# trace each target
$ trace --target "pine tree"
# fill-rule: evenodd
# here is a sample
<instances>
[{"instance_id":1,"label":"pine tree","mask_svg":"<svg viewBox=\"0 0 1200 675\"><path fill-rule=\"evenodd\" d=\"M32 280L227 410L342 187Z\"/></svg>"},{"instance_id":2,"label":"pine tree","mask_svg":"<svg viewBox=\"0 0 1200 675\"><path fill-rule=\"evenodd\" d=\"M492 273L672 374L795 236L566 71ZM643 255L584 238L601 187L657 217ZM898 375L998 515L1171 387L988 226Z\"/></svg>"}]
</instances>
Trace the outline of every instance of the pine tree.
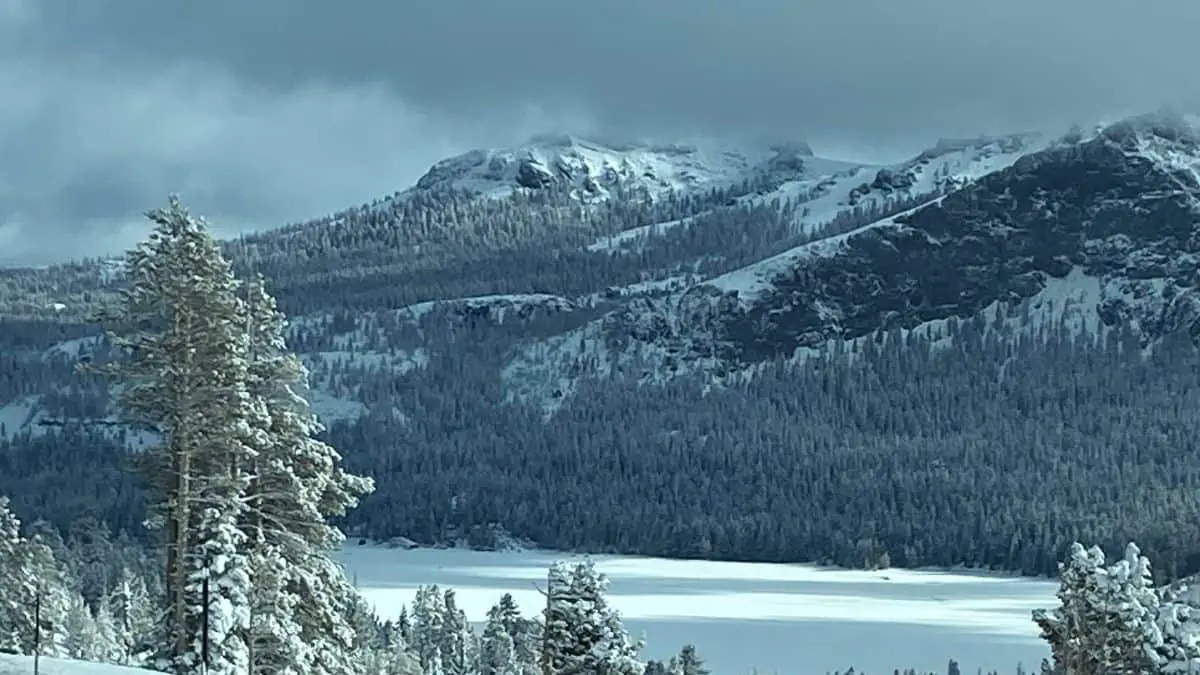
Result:
<instances>
[{"instance_id":1,"label":"pine tree","mask_svg":"<svg viewBox=\"0 0 1200 675\"><path fill-rule=\"evenodd\" d=\"M69 601L65 628L66 638L64 642L64 650L67 657L79 660L94 660L95 644L97 642L95 621L82 595L75 594Z\"/></svg>"},{"instance_id":2,"label":"pine tree","mask_svg":"<svg viewBox=\"0 0 1200 675\"><path fill-rule=\"evenodd\" d=\"M370 672L373 663L377 665L388 660L385 656L389 648L387 634L383 624L374 610L362 596L356 594L349 599L346 608L348 621L357 638L355 648L356 660L361 664L363 672Z\"/></svg>"},{"instance_id":3,"label":"pine tree","mask_svg":"<svg viewBox=\"0 0 1200 675\"><path fill-rule=\"evenodd\" d=\"M1127 547L1125 558L1110 567L1106 565L1104 553L1097 547L1086 549L1077 543L1071 546L1068 559L1062 566L1058 609L1034 611L1034 619L1052 650L1052 671L1066 675L1089 675L1096 673L1119 675L1139 675L1156 671L1165 644L1158 621L1159 595L1153 585L1149 562L1132 543Z\"/></svg>"},{"instance_id":4,"label":"pine tree","mask_svg":"<svg viewBox=\"0 0 1200 675\"><path fill-rule=\"evenodd\" d=\"M30 602L31 598L25 596L25 588L23 583L24 569L20 554L22 543L20 535L20 523L8 506L8 499L0 496L0 652L21 653L24 642L23 637L32 630L31 625L25 623L22 607Z\"/></svg>"},{"instance_id":5,"label":"pine tree","mask_svg":"<svg viewBox=\"0 0 1200 675\"><path fill-rule=\"evenodd\" d=\"M549 570L546 593L547 601L544 615L542 666L543 673L564 674L602 673L617 675L640 675L645 666L636 659L642 645L631 639L623 626L618 613L608 606L604 595L608 580L596 570L592 562L586 561L571 567L559 562Z\"/></svg>"},{"instance_id":6,"label":"pine tree","mask_svg":"<svg viewBox=\"0 0 1200 675\"><path fill-rule=\"evenodd\" d=\"M683 647L677 656L672 659L671 666L667 671L672 675L709 675L710 671L704 667L704 662L696 653L695 645L688 644Z\"/></svg>"},{"instance_id":7,"label":"pine tree","mask_svg":"<svg viewBox=\"0 0 1200 675\"><path fill-rule=\"evenodd\" d=\"M254 650L274 672L289 669L317 675L355 675L361 666L356 660L358 638L346 610L356 592L331 554L344 541L341 533L327 521L343 514L374 488L370 480L344 472L339 454L333 448L315 437L323 430L299 392L306 388L308 373L296 356L287 351L284 336L286 322L260 278L246 285L244 327L249 339L249 393L261 403L267 414L258 420L264 424L253 437L256 454L250 465L242 528L250 549L250 567L262 578L269 601L255 603L255 611L275 637L267 650Z\"/></svg>"},{"instance_id":8,"label":"pine tree","mask_svg":"<svg viewBox=\"0 0 1200 675\"><path fill-rule=\"evenodd\" d=\"M443 671L447 675L472 675L478 671L476 653L475 636L464 612L457 606L456 595L453 589L445 589L443 596L443 618L441 635L439 639L439 650Z\"/></svg>"},{"instance_id":9,"label":"pine tree","mask_svg":"<svg viewBox=\"0 0 1200 675\"><path fill-rule=\"evenodd\" d=\"M253 584L250 600L250 618L247 639L251 672L283 675L302 672L303 665L311 660L308 647L301 637L299 624L295 620L299 599L287 589L288 568L277 548L260 543L248 557L248 564L253 572Z\"/></svg>"},{"instance_id":10,"label":"pine tree","mask_svg":"<svg viewBox=\"0 0 1200 675\"><path fill-rule=\"evenodd\" d=\"M1101 632L1102 621L1095 612L1102 583L1099 577L1103 574L1104 554L1098 547L1086 549L1078 542L1070 547L1067 560L1061 565L1060 588L1057 594L1061 606L1050 610L1038 610L1034 612L1034 620L1041 629L1043 638L1050 645L1053 664L1065 673L1072 675L1094 672L1101 666L1099 646L1096 641Z\"/></svg>"},{"instance_id":11,"label":"pine tree","mask_svg":"<svg viewBox=\"0 0 1200 675\"><path fill-rule=\"evenodd\" d=\"M515 649L512 638L503 625L497 612L498 606L493 606L489 611L486 623L481 637L480 654L480 675L520 675L516 658Z\"/></svg>"},{"instance_id":12,"label":"pine tree","mask_svg":"<svg viewBox=\"0 0 1200 675\"><path fill-rule=\"evenodd\" d=\"M66 573L61 563L55 559L52 550L37 537L25 538L20 535L20 522L9 509L7 498L0 497L0 650L31 655L35 650L44 655L55 656L64 655L66 651L70 593Z\"/></svg>"},{"instance_id":13,"label":"pine tree","mask_svg":"<svg viewBox=\"0 0 1200 675\"><path fill-rule=\"evenodd\" d=\"M406 605L402 605L398 616L394 623L399 639L403 640L408 645L411 640L411 621L408 613L408 609Z\"/></svg>"},{"instance_id":14,"label":"pine tree","mask_svg":"<svg viewBox=\"0 0 1200 675\"><path fill-rule=\"evenodd\" d=\"M648 660L643 671L643 675L667 675L668 673L667 665L660 661L656 660Z\"/></svg>"},{"instance_id":15,"label":"pine tree","mask_svg":"<svg viewBox=\"0 0 1200 675\"><path fill-rule=\"evenodd\" d=\"M1142 555L1136 544L1131 543L1126 546L1125 557L1110 567L1105 577L1106 584L1104 596L1106 621L1105 659L1113 675L1140 675L1157 669L1163 644L1163 637L1157 625L1159 609L1159 594L1154 585L1149 559Z\"/></svg>"},{"instance_id":16,"label":"pine tree","mask_svg":"<svg viewBox=\"0 0 1200 675\"><path fill-rule=\"evenodd\" d=\"M127 665L142 665L151 654L162 633L161 621L162 615L161 607L147 586L145 578L128 568L122 568L114 589L109 593L108 604L111 609L114 626L115 640L119 654L115 662Z\"/></svg>"},{"instance_id":17,"label":"pine tree","mask_svg":"<svg viewBox=\"0 0 1200 675\"><path fill-rule=\"evenodd\" d=\"M124 420L159 434L160 442L139 456L151 493L150 524L166 527L166 643L159 666L189 675L202 670L202 653L206 644L211 675L246 671L247 648L243 639L248 620L248 576L241 525L254 430L265 428L264 412L248 394L248 337L244 329L244 310L231 268L202 221L189 215L176 197L170 197L167 207L146 213L156 229L125 258L127 283L116 309L105 317L113 343L126 357L107 365L122 386L119 401Z\"/></svg>"},{"instance_id":18,"label":"pine tree","mask_svg":"<svg viewBox=\"0 0 1200 675\"><path fill-rule=\"evenodd\" d=\"M389 621L384 624L384 643L378 646L373 655L373 665L369 667L384 675L419 675L420 667L402 630L402 623L398 621Z\"/></svg>"},{"instance_id":19,"label":"pine tree","mask_svg":"<svg viewBox=\"0 0 1200 675\"><path fill-rule=\"evenodd\" d=\"M417 658L422 675L444 675L441 659L441 637L444 631L443 621L445 616L444 599L441 591L437 585L419 587L413 601L411 613L412 621L412 649Z\"/></svg>"},{"instance_id":20,"label":"pine tree","mask_svg":"<svg viewBox=\"0 0 1200 675\"><path fill-rule=\"evenodd\" d=\"M109 602L106 598L102 598L94 614L95 637L92 660L108 663L121 663L124 653L117 638L116 625Z\"/></svg>"},{"instance_id":21,"label":"pine tree","mask_svg":"<svg viewBox=\"0 0 1200 675\"><path fill-rule=\"evenodd\" d=\"M539 671L536 622L522 616L511 594L505 593L497 604L490 608L480 641L479 670L484 675L533 675Z\"/></svg>"}]
</instances>

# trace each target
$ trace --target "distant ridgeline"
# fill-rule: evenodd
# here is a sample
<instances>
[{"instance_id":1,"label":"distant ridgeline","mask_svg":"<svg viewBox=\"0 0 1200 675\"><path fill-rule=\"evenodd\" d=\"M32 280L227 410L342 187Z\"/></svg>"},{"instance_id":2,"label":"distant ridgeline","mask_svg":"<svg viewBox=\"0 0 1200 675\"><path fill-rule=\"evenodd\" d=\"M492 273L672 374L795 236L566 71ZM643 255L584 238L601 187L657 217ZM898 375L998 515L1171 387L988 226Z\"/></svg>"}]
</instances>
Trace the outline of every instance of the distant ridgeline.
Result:
<instances>
[{"instance_id":1,"label":"distant ridgeline","mask_svg":"<svg viewBox=\"0 0 1200 675\"><path fill-rule=\"evenodd\" d=\"M559 186L553 178L484 196L452 184L453 170L428 185L328 217L227 243L242 273L262 272L292 320L291 343L313 371L311 399L352 469L375 476L378 490L343 525L358 537L493 546L513 538L556 549L763 561L820 561L849 566L979 565L1048 575L1074 539L1092 541L1114 550L1136 539L1166 577L1200 570L1200 473L1195 460L1200 429L1200 364L1195 347L1197 254L1196 143L1188 130L1150 118L1067 139L988 139L942 147L894 167L862 167L797 153L733 184L708 184L647 198L648 188L612 180L581 198L587 176ZM64 526L82 514L99 514L117 527L139 530L139 493L120 466L130 447L153 440L115 424L107 390L73 369L81 358L104 358L82 316L120 284L119 264L92 262L39 270L0 270L0 494L10 494L17 513Z\"/></svg>"}]
</instances>

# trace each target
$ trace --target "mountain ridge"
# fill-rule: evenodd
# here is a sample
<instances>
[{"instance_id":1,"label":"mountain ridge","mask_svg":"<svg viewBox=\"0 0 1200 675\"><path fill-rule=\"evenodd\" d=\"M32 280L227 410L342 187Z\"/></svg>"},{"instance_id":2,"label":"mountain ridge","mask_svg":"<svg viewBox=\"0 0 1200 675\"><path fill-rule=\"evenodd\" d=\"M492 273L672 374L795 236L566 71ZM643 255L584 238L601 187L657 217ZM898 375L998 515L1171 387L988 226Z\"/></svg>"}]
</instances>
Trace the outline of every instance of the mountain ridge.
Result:
<instances>
[{"instance_id":1,"label":"mountain ridge","mask_svg":"<svg viewBox=\"0 0 1200 675\"><path fill-rule=\"evenodd\" d=\"M1177 569L1189 568L1190 545L1148 520L1117 515L1133 499L1147 515L1188 509L1196 480L1179 445L1192 429L1194 337L1197 331L1197 146L1191 121L1151 115L1064 136L1026 134L943 142L909 160L885 166L828 161L799 149L771 150L736 181L718 165L691 189L651 190L634 173L589 193L580 182L631 153L655 147L629 144L598 161L596 144L543 138L543 166L554 166L553 147L593 162L536 188L515 183L524 154L504 151L496 175L481 182L472 163L466 184L443 178L336 214L225 243L240 274L263 273L292 319L290 343L312 371L312 402L354 469L375 474L382 488L345 526L364 536L487 542L498 527L546 546L623 552L863 564L886 551L896 565L990 564L1011 569L1050 571L1069 536L1119 544L1131 533ZM125 446L146 441L115 426L104 386L72 372L79 357L106 357L80 317L119 284L119 261L0 272L0 374L0 444L14 480L41 472L33 453L85 453L100 476ZM1127 498L1099 489L1062 501L1068 474L1087 487L1114 482L1116 467L1137 477ZM138 522L128 494L105 506L119 522ZM806 504L828 505L801 523L791 522ZM1128 435L1143 434L1145 446L1128 456ZM42 486L27 498L49 501L54 488ZM1001 467L1023 481L998 481Z\"/></svg>"}]
</instances>

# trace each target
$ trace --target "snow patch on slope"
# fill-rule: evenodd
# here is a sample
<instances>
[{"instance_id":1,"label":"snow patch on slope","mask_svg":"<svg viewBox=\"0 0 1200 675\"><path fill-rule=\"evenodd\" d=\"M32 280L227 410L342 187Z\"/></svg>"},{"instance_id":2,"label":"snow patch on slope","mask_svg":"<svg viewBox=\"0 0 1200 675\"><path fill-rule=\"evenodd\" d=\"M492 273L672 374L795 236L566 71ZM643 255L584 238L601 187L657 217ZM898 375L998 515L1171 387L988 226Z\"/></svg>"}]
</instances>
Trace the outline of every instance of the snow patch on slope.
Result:
<instances>
[{"instance_id":1,"label":"snow patch on slope","mask_svg":"<svg viewBox=\"0 0 1200 675\"><path fill-rule=\"evenodd\" d=\"M63 359L78 362L83 358L91 356L100 343L102 338L95 336L89 336L60 342L46 350L43 355L43 360Z\"/></svg>"},{"instance_id":2,"label":"snow patch on slope","mask_svg":"<svg viewBox=\"0 0 1200 675\"><path fill-rule=\"evenodd\" d=\"M525 345L517 351L501 375L507 401L539 407L548 419L576 394L584 380L625 378L640 385L662 384L682 376L703 374L709 387L747 381L770 364L762 363L734 369L703 346L707 337L700 330L691 335L683 320L670 313L671 297L658 302L661 310L656 316L681 325L672 327L684 336L681 340L654 342L631 341L616 350L605 341L603 320L595 321L561 336ZM1076 267L1062 278L1046 277L1042 291L1018 303L992 302L977 315L987 331L1002 330L1007 339L1023 337L1042 342L1057 333L1079 338L1100 338L1107 334L1098 310L1102 303L1126 292L1122 284L1086 274ZM814 359L830 358L835 342L838 346L836 359L853 359L874 335L845 340L834 338L819 346L798 348L787 361L797 367ZM899 337L928 339L935 349L950 347L955 325L974 320L954 317L930 321L910 329L898 329Z\"/></svg>"},{"instance_id":3,"label":"snow patch on slope","mask_svg":"<svg viewBox=\"0 0 1200 675\"><path fill-rule=\"evenodd\" d=\"M844 250L851 239L867 231L883 227L904 227L895 221L923 208L939 205L943 198L938 197L916 207L887 218L844 233L798 246L758 262L711 279L704 284L725 293L735 293L744 306L751 304L764 294L774 289L773 281L794 268L804 260L821 257L830 257Z\"/></svg>"},{"instance_id":4,"label":"snow patch on slope","mask_svg":"<svg viewBox=\"0 0 1200 675\"><path fill-rule=\"evenodd\" d=\"M603 237L588 245L585 249L591 252L621 253L636 250L637 245L644 243L648 239L661 236L671 230L681 227L685 227L693 218L686 218L632 228L610 236Z\"/></svg>"},{"instance_id":5,"label":"snow patch on slope","mask_svg":"<svg viewBox=\"0 0 1200 675\"><path fill-rule=\"evenodd\" d=\"M1048 148L1054 141L1050 135L1020 134L1011 136L958 140L941 140L932 148L907 161L892 165L860 165L830 160L810 161L812 172L800 179L785 182L775 190L764 194L745 197L742 201L757 203L793 201L802 205L796 223L797 233L812 234L844 213L854 209L879 208L900 200L941 193L958 189L986 175L1010 166L1023 156Z\"/></svg>"},{"instance_id":6,"label":"snow patch on slope","mask_svg":"<svg viewBox=\"0 0 1200 675\"><path fill-rule=\"evenodd\" d=\"M438 309L461 309L472 310L487 309L494 320L501 323L512 315L521 316L538 309L557 311L571 311L578 308L572 301L564 297L550 294L530 293L532 294L499 294L428 301L406 306L396 312L412 320L418 320Z\"/></svg>"},{"instance_id":7,"label":"snow patch on slope","mask_svg":"<svg viewBox=\"0 0 1200 675\"><path fill-rule=\"evenodd\" d=\"M38 423L45 418L39 407L40 396L27 396L11 401L4 405L0 405L0 440L10 440L25 433L35 436L46 434L47 427Z\"/></svg>"}]
</instances>

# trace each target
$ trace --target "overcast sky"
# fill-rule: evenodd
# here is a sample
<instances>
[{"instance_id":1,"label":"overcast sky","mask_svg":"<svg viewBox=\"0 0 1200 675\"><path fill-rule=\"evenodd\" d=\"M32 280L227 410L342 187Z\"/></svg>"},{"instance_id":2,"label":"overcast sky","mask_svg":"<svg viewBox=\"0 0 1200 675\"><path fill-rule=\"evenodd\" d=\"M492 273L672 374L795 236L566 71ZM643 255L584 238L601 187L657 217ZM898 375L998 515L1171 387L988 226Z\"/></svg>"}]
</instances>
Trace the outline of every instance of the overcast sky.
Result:
<instances>
[{"instance_id":1,"label":"overcast sky","mask_svg":"<svg viewBox=\"0 0 1200 675\"><path fill-rule=\"evenodd\" d=\"M37 263L122 249L146 231L139 214L177 190L221 232L263 228L324 213L408 186L436 159L474 147L512 144L540 131L598 131L667 140L683 135L807 139L821 154L892 159L946 136L1023 130L1155 109L1162 104L1197 100L1200 0L344 0L0 0L0 261Z\"/></svg>"}]
</instances>

